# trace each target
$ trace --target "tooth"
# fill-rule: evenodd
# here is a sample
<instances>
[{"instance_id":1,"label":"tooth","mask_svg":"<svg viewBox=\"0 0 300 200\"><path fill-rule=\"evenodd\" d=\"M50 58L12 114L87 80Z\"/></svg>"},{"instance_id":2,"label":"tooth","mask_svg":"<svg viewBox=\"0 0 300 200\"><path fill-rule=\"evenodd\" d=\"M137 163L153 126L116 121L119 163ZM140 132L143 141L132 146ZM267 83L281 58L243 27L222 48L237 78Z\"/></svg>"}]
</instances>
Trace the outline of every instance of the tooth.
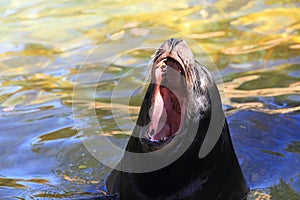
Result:
<instances>
[{"instance_id":1,"label":"tooth","mask_svg":"<svg viewBox=\"0 0 300 200\"><path fill-rule=\"evenodd\" d=\"M151 130L150 134L148 131L148 135L151 137L152 137L154 133L154 129L151 129Z\"/></svg>"}]
</instances>

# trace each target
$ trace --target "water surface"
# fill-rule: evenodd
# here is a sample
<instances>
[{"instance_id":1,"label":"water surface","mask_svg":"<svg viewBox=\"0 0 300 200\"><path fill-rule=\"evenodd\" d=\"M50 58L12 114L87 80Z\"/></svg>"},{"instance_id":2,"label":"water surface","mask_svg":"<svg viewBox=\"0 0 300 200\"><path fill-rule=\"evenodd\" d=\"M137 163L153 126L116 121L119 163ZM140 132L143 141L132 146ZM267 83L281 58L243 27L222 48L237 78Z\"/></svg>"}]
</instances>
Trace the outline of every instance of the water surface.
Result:
<instances>
[{"instance_id":1,"label":"water surface","mask_svg":"<svg viewBox=\"0 0 300 200\"><path fill-rule=\"evenodd\" d=\"M251 199L263 192L267 200L270 195L278 199L299 199L300 187L300 33L300 4L296 1L227 1L195 1L191 0L154 2L150 1L61 1L55 0L51 1L31 0L24 2L13 0L0 2L0 61L0 140L1 161L0 170L0 199L55 199L94 195L105 191L104 182L110 170L91 155L86 149L79 136L83 133L88 133L85 139L91 140L103 133L120 147L125 145L139 110L143 95L142 87L147 73L147 66L159 44L170 37L187 37L196 58L216 75L214 64L218 67L224 81L222 97L230 128L234 145L246 179L252 190ZM79 117L83 129L76 130L72 107L72 94L74 84L78 84L77 74L82 81L80 85L82 101L75 102L84 117L88 116L96 110L97 120L101 125L102 133L90 131L96 126L95 121ZM127 84L136 88L134 93L128 89ZM112 112L110 101L112 101L117 112ZM129 106L121 103L130 97ZM146 27L160 27L169 29L150 29ZM114 118L122 119L119 124ZM205 49L200 51L199 44ZM109 148L100 151L109 152ZM120 78L123 84L118 85Z\"/></svg>"}]
</instances>

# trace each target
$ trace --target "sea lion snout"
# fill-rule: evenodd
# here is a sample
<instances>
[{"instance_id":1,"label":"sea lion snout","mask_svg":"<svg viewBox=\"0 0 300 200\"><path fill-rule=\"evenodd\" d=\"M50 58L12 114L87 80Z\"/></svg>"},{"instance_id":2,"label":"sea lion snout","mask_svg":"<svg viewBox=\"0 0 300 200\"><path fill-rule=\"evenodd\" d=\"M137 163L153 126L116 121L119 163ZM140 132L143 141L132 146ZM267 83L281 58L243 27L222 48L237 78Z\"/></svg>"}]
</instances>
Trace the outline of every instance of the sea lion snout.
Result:
<instances>
[{"instance_id":1,"label":"sea lion snout","mask_svg":"<svg viewBox=\"0 0 300 200\"><path fill-rule=\"evenodd\" d=\"M184 41L180 39L172 38L162 43L162 44L157 50L155 54L154 61L154 65L156 65L166 58L172 58L180 64L184 71L186 71L185 67L188 67L194 63L194 58L193 54L191 50L185 41Z\"/></svg>"}]
</instances>

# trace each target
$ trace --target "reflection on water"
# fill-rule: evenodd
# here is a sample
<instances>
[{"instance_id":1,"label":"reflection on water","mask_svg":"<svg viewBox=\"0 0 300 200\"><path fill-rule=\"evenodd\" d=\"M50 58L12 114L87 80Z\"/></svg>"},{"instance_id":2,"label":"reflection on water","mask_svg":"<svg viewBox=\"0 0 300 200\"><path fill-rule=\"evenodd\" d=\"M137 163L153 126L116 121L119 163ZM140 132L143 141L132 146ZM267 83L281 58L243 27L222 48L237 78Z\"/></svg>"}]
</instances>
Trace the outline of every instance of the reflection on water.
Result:
<instances>
[{"instance_id":1,"label":"reflection on water","mask_svg":"<svg viewBox=\"0 0 300 200\"><path fill-rule=\"evenodd\" d=\"M105 190L104 182L110 170L95 159L83 146L75 128L72 113L72 91L80 65L82 66L80 76L85 81L80 94L88 100L76 102L85 116L95 111L100 122L105 135L110 137L112 142L120 146L124 146L132 129L132 122L136 119L143 94L142 86L149 61L159 43L178 34L162 34L139 28L148 27L163 27L175 30L200 43L210 57L215 62L223 77L225 95L223 99L236 151L246 178L252 189L249 199L261 198L270 199L269 194L277 199L299 199L300 185L300 60L300 10L298 1L285 1L284 4L278 1L196 1L192 0L151 2L147 1L80 1L28 1L24 2L14 0L0 2L0 47L0 117L1 138L0 199L63 198L104 194ZM210 65L211 61L191 42L191 46L201 64ZM125 87L116 88L120 77L125 84L137 86L133 94ZM113 117L110 100L113 91L115 92L112 100L121 123L117 124ZM86 119L83 123L86 130L97 125ZM121 56L111 64L109 69L104 70L116 53ZM133 46L147 46L152 48L126 51ZM97 137L98 132L90 132L87 139ZM95 103L91 88L97 88ZM121 103L130 96L129 106ZM103 73L102 78L98 82L98 73ZM101 149L109 154L109 150ZM125 115L128 110L130 115Z\"/></svg>"}]
</instances>

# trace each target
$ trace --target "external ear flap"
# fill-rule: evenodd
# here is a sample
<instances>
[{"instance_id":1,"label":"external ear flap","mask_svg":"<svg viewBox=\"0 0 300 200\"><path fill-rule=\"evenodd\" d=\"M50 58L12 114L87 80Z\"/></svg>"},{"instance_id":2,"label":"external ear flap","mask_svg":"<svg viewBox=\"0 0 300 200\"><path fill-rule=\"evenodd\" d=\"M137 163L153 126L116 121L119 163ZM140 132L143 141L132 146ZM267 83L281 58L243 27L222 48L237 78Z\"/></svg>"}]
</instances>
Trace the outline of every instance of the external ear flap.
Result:
<instances>
[{"instance_id":1,"label":"external ear flap","mask_svg":"<svg viewBox=\"0 0 300 200\"><path fill-rule=\"evenodd\" d=\"M199 154L199 158L204 158L213 148L217 142L222 132L223 128L225 124L225 117L224 113L222 109L222 105L219 93L216 85L214 83L213 86L208 89L209 90L209 94L211 101L211 117L209 126L207 132L200 149Z\"/></svg>"}]
</instances>

